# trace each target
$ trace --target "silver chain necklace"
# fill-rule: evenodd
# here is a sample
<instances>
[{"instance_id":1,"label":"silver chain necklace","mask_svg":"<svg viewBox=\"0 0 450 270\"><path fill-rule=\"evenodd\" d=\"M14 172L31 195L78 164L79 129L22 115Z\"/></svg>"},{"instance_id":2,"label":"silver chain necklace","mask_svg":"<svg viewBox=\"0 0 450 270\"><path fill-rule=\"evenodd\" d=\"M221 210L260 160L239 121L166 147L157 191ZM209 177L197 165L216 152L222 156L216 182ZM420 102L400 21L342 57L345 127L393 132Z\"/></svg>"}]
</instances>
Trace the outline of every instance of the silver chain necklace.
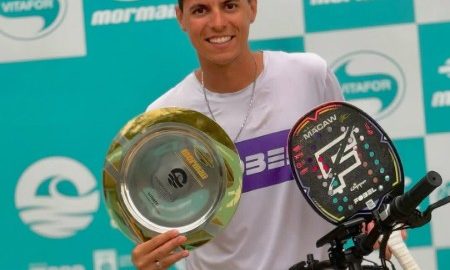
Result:
<instances>
[{"instance_id":1,"label":"silver chain necklace","mask_svg":"<svg viewBox=\"0 0 450 270\"><path fill-rule=\"evenodd\" d=\"M233 142L236 143L237 140L241 134L246 125L249 116L253 107L254 100L255 96L255 91L257 76L257 66L255 58L252 56L254 62L255 70L254 79L252 85L252 90L251 97L246 114L239 130ZM204 82L204 74L202 69L201 72L201 83L202 89L204 96L204 98L210 114L213 120L217 122L213 113L210 106L210 103L207 97Z\"/></svg>"}]
</instances>

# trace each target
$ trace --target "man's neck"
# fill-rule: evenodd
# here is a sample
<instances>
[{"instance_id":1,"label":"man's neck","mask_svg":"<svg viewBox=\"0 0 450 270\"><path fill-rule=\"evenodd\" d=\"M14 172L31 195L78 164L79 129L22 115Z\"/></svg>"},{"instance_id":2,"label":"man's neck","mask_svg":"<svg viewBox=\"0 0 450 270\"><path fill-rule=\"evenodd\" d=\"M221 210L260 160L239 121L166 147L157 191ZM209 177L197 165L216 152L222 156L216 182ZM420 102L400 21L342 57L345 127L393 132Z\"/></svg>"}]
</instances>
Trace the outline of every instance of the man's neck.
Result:
<instances>
[{"instance_id":1,"label":"man's neck","mask_svg":"<svg viewBox=\"0 0 450 270\"><path fill-rule=\"evenodd\" d=\"M203 79L204 87L211 91L219 93L231 93L243 89L254 82L259 74L262 70L262 53L251 53L227 65L218 65L204 61L201 65L201 69L196 72L197 77L201 82L203 74Z\"/></svg>"}]
</instances>

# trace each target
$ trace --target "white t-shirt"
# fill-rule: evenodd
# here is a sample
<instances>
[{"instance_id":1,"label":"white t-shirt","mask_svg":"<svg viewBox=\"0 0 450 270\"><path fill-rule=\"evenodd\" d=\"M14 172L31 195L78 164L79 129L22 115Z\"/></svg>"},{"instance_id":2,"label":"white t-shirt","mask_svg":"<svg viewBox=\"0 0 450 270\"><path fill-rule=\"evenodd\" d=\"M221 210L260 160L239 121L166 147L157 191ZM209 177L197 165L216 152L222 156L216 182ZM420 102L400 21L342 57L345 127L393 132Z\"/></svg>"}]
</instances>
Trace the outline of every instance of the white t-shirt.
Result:
<instances>
[{"instance_id":1,"label":"white t-shirt","mask_svg":"<svg viewBox=\"0 0 450 270\"><path fill-rule=\"evenodd\" d=\"M332 225L319 216L305 200L292 176L286 149L288 132L299 118L320 104L329 101L342 100L341 91L335 77L329 70L325 61L317 55L309 53L291 53L263 51L264 69L257 79L253 107L247 122L236 144L245 167L242 197L235 215L226 229L210 242L194 250L186 260L187 269L233 269L253 269L275 270L287 269L294 264L305 259L308 253L313 253L316 258L326 258L326 249L315 249L315 242L331 229ZM234 93L220 94L206 90L212 111L217 121L233 140L239 131L247 111L252 91L252 83L246 88ZM150 105L147 110L158 108L174 106L192 109L210 116L203 94L201 85L192 72L181 82Z\"/></svg>"}]
</instances>

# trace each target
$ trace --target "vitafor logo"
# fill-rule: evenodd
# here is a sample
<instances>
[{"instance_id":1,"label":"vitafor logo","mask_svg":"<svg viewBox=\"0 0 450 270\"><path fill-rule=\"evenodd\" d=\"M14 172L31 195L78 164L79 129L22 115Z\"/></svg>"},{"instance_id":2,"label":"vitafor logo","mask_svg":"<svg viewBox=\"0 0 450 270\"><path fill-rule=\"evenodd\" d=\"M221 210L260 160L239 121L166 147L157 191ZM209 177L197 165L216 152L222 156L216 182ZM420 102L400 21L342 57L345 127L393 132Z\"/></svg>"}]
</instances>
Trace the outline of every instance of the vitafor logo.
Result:
<instances>
[{"instance_id":1,"label":"vitafor logo","mask_svg":"<svg viewBox=\"0 0 450 270\"><path fill-rule=\"evenodd\" d=\"M168 180L169 184L175 188L180 188L184 186L187 182L187 175L185 171L179 168L174 168L176 169L171 170L170 175L169 173Z\"/></svg>"},{"instance_id":2,"label":"vitafor logo","mask_svg":"<svg viewBox=\"0 0 450 270\"><path fill-rule=\"evenodd\" d=\"M114 9L108 9L98 10L93 13L91 19L91 26L101 26L134 23L138 23L171 19L175 19L176 17L175 9L176 5L174 4L146 5L145 3L140 5L133 2L145 2L147 1L133 0L115 0L115 2L119 2Z\"/></svg>"},{"instance_id":3,"label":"vitafor logo","mask_svg":"<svg viewBox=\"0 0 450 270\"><path fill-rule=\"evenodd\" d=\"M326 5L339 4L348 3L352 1L350 0L310 0L310 4L311 6L322 5Z\"/></svg>"},{"instance_id":4,"label":"vitafor logo","mask_svg":"<svg viewBox=\"0 0 450 270\"><path fill-rule=\"evenodd\" d=\"M404 74L399 65L391 58L378 52L364 51L359 51L344 56L337 61L332 66L334 71L340 82L345 98L352 103L362 108L368 113L378 120L388 115L397 108L403 97L406 83Z\"/></svg>"},{"instance_id":5,"label":"vitafor logo","mask_svg":"<svg viewBox=\"0 0 450 270\"><path fill-rule=\"evenodd\" d=\"M96 180L89 170L83 165L77 161L66 157L50 157L38 161L26 169L21 176L16 187L15 201L17 209L20 211L20 217L24 223L30 226L31 230L40 235L49 238L66 238L72 236L78 231L87 227L93 219L92 214L97 211L99 204L99 194L96 188Z\"/></svg>"},{"instance_id":6,"label":"vitafor logo","mask_svg":"<svg viewBox=\"0 0 450 270\"><path fill-rule=\"evenodd\" d=\"M0 0L0 33L14 39L27 40L40 38L55 30L64 18L67 10L66 0Z\"/></svg>"}]
</instances>

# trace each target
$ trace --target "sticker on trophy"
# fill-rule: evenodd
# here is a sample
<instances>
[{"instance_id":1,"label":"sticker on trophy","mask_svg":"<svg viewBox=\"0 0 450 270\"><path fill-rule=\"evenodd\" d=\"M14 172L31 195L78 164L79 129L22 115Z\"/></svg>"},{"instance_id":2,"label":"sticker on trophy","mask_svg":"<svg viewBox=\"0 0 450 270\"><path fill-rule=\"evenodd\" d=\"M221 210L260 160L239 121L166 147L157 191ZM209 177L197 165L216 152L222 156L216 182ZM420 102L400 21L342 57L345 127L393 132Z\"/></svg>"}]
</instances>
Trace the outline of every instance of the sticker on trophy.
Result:
<instances>
[{"instance_id":1,"label":"sticker on trophy","mask_svg":"<svg viewBox=\"0 0 450 270\"><path fill-rule=\"evenodd\" d=\"M114 139L107 153L103 173L103 183L105 199L110 215L121 231L135 242L141 242L171 229L176 229L182 234L186 235L188 239L183 248L192 249L209 241L225 228L230 221L235 212L240 198L242 186L242 172L239 155L233 142L218 124L206 116L196 111L173 107L153 110L140 115L128 122Z\"/></svg>"}]
</instances>

